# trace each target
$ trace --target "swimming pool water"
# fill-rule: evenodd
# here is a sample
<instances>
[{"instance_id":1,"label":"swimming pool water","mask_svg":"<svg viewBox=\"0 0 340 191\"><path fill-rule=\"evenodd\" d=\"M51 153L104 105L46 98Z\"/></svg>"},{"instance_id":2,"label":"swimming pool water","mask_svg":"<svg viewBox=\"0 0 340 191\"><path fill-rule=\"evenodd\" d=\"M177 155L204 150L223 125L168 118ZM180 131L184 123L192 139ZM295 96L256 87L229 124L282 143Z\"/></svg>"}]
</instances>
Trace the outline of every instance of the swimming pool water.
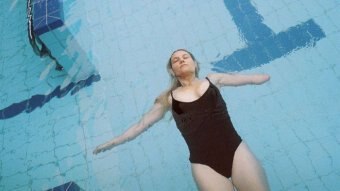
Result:
<instances>
[{"instance_id":1,"label":"swimming pool water","mask_svg":"<svg viewBox=\"0 0 340 191\"><path fill-rule=\"evenodd\" d=\"M71 81L66 72L55 71L53 62L48 58L39 58L33 52L27 37L26 3L10 0L0 2L0 88L0 190L46 190L73 180L84 190L197 190L191 175L187 146L169 115L133 141L96 156L91 153L97 145L123 132L146 112L153 103L156 96L170 84L165 67L171 52L178 48L185 48L191 51L201 63L201 78L212 72L267 73L271 75L271 81L260 86L225 87L222 91L235 127L262 163L266 171L272 190L310 190L340 190L340 118L340 70L338 56L340 52L340 2L335 0L282 0L272 1L256 0L170 1L150 0L136 1L84 1L64 0L66 22L71 26L79 26L75 39L86 53L93 55L92 64L99 74L83 80Z\"/></svg>"}]
</instances>

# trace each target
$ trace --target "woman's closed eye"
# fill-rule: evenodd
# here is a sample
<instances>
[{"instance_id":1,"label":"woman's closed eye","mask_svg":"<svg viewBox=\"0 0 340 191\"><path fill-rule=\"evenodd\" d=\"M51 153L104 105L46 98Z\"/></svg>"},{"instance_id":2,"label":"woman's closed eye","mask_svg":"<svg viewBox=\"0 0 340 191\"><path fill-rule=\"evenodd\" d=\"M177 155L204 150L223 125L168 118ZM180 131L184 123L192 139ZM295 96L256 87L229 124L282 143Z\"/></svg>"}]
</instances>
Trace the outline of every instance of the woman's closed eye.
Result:
<instances>
[{"instance_id":1,"label":"woman's closed eye","mask_svg":"<svg viewBox=\"0 0 340 191\"><path fill-rule=\"evenodd\" d=\"M173 59L172 62L173 63L175 63L179 61L179 58L177 57Z\"/></svg>"}]
</instances>

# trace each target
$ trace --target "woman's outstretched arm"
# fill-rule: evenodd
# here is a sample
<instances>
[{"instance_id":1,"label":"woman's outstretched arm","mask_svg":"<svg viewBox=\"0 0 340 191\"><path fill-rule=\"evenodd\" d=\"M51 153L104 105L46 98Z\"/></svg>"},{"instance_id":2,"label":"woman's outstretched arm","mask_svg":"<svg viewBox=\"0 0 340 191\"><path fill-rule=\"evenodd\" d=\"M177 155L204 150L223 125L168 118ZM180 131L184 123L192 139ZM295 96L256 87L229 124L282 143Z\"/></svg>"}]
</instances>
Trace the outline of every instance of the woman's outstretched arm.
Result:
<instances>
[{"instance_id":1,"label":"woman's outstretched arm","mask_svg":"<svg viewBox=\"0 0 340 191\"><path fill-rule=\"evenodd\" d=\"M96 147L96 148L93 152L93 154L97 154L101 152L103 152L112 148L118 145L122 144L135 138L150 127L155 123L164 117L164 115L168 109L168 105L158 101L160 97L165 95L162 95L158 98L157 98L154 104L150 110L146 113L143 116L139 121L128 128L123 134L119 136L114 138L111 140Z\"/></svg>"},{"instance_id":2,"label":"woman's outstretched arm","mask_svg":"<svg viewBox=\"0 0 340 191\"><path fill-rule=\"evenodd\" d=\"M219 73L212 73L214 74L209 74L208 77L214 84L220 87L227 86L237 86L246 85L250 84L259 85L264 83L270 79L270 76L266 74L237 74Z\"/></svg>"}]
</instances>

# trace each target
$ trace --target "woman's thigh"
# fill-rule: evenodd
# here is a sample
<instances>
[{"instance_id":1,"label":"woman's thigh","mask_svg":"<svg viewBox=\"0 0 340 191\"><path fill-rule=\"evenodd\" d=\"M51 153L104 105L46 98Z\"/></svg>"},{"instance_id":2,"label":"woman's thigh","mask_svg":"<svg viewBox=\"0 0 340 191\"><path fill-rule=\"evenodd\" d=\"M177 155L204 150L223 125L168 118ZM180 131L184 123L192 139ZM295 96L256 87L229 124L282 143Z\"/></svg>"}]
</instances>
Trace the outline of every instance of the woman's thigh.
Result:
<instances>
[{"instance_id":1,"label":"woman's thigh","mask_svg":"<svg viewBox=\"0 0 340 191\"><path fill-rule=\"evenodd\" d=\"M269 190L267 180L263 169L260 163L255 156L243 141L239 146L235 152L232 170L232 181L236 188L240 191L245 191L249 190L258 191L265 191Z\"/></svg>"},{"instance_id":2,"label":"woman's thigh","mask_svg":"<svg viewBox=\"0 0 340 191\"><path fill-rule=\"evenodd\" d=\"M218 173L210 167L206 165L194 163L191 163L192 171L193 176L198 187L200 191L233 191L233 185L231 181L227 178Z\"/></svg>"}]
</instances>

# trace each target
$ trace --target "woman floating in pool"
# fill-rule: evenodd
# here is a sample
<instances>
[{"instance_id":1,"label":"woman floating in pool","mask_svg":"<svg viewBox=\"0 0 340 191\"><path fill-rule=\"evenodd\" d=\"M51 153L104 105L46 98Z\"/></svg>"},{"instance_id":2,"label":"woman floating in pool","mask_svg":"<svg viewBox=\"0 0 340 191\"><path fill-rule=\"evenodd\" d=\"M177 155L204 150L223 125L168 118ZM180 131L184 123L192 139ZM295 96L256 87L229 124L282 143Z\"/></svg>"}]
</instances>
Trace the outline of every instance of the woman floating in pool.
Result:
<instances>
[{"instance_id":1,"label":"woman floating in pool","mask_svg":"<svg viewBox=\"0 0 340 191\"><path fill-rule=\"evenodd\" d=\"M143 116L139 122L133 125L124 133L108 142L98 146L93 152L95 154L105 151L133 139L159 120L163 118L164 114L169 110L171 111L178 128L182 134L188 146L190 153L190 159L193 176L199 189L211 191L220 190L233 190L234 185L240 191L262 191L269 190L265 174L258 161L247 146L242 140L235 130L231 121L224 101L218 89L224 86L237 86L251 84L261 84L269 80L269 75L247 75L216 73L210 74L204 79L198 79L199 66L193 55L185 49L178 49L171 56L168 63L167 68L172 80L172 87L157 98L152 108Z\"/></svg>"}]
</instances>

